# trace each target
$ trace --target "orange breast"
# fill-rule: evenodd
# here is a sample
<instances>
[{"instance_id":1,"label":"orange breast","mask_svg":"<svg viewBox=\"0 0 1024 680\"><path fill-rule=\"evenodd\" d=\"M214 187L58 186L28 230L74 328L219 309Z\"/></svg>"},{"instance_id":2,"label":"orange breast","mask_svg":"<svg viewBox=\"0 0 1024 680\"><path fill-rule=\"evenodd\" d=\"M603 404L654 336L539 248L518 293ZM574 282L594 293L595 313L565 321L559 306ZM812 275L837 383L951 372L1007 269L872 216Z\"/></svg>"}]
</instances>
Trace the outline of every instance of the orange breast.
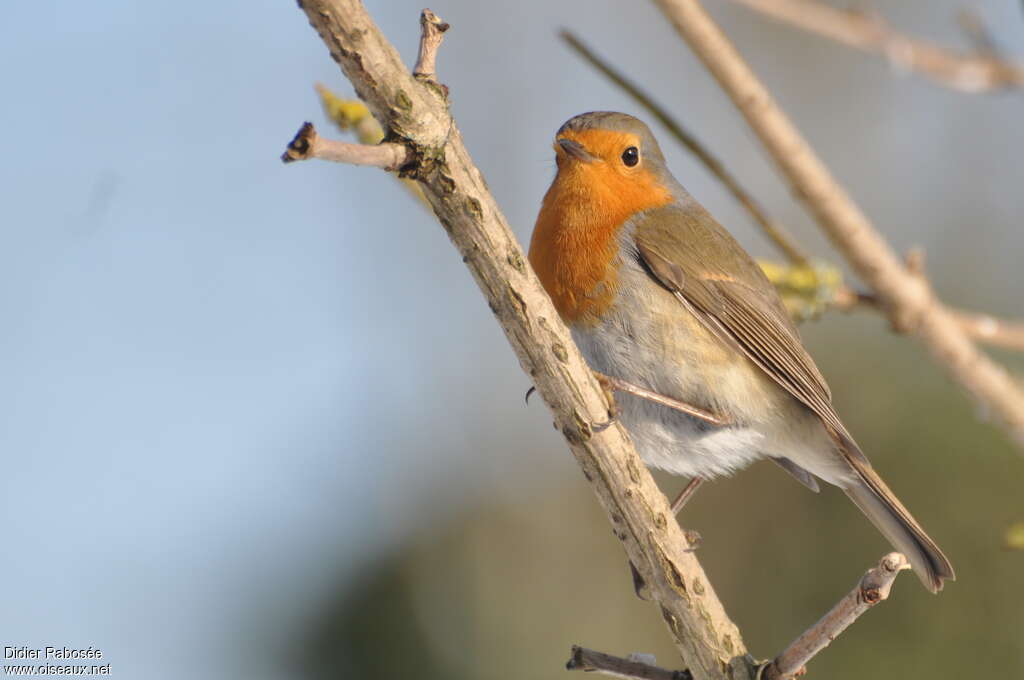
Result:
<instances>
[{"instance_id":1,"label":"orange breast","mask_svg":"<svg viewBox=\"0 0 1024 680\"><path fill-rule=\"evenodd\" d=\"M618 232L628 219L639 212L669 203L673 197L651 172L644 170L625 176L609 162L593 163L564 162L545 197L534 230L529 250L529 260L561 316L569 324L594 325L613 303L617 292Z\"/></svg>"}]
</instances>

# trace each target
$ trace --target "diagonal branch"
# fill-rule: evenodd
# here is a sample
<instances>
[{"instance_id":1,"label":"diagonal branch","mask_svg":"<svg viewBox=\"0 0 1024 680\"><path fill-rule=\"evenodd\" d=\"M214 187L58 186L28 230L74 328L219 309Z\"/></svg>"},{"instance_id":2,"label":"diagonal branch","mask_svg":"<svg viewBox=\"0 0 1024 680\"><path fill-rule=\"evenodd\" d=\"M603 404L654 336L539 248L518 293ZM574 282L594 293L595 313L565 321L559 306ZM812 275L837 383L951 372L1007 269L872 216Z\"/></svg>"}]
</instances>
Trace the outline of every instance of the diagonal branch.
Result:
<instances>
[{"instance_id":1,"label":"diagonal branch","mask_svg":"<svg viewBox=\"0 0 1024 680\"><path fill-rule=\"evenodd\" d=\"M1024 445L1024 389L1001 367L984 355L964 332L958 319L938 300L924 276L907 268L890 246L825 167L698 0L654 0L734 102L796 192L815 216L820 226L878 298L893 326L915 334L956 382L977 401L1000 418L1018 444Z\"/></svg>"},{"instance_id":2,"label":"diagonal branch","mask_svg":"<svg viewBox=\"0 0 1024 680\"><path fill-rule=\"evenodd\" d=\"M773 660L759 667L756 680L785 680L805 673L806 665L867 611L888 598L895 580L900 572L911 568L903 554L894 552L883 556L877 565L866 572L854 588L841 599L820 619L797 638ZM689 671L668 670L640 660L634 655L624 658L573 645L566 669L572 670L595 671L606 675L633 680L693 680Z\"/></svg>"},{"instance_id":3,"label":"diagonal branch","mask_svg":"<svg viewBox=\"0 0 1024 680\"><path fill-rule=\"evenodd\" d=\"M623 429L615 424L595 434L595 424L605 421L607 408L604 396L537 278L464 145L462 137L449 112L444 87L413 77L358 0L302 0L299 5L385 131L388 142L404 145L409 157L401 173L416 180L482 291L525 370L530 376L605 510L629 558L642 577L671 632L676 645L696 680L745 680L753 677L754 667L737 628L727 614L672 515L665 498L633 448Z\"/></svg>"},{"instance_id":4,"label":"diagonal branch","mask_svg":"<svg viewBox=\"0 0 1024 680\"><path fill-rule=\"evenodd\" d=\"M917 72L946 87L968 93L976 93L1024 87L1024 65L1001 59L990 50L982 50L975 54L958 53L900 33L893 29L878 14L833 8L816 0L731 0L777 20L858 49L883 55L894 66L904 70Z\"/></svg>"},{"instance_id":5,"label":"diagonal branch","mask_svg":"<svg viewBox=\"0 0 1024 680\"><path fill-rule=\"evenodd\" d=\"M795 640L778 656L764 668L760 676L764 680L782 680L799 675L801 671L812 658L826 647L858 618L869 609L888 598L894 581L900 571L909 569L910 565L902 554L894 552L884 556L877 566L867 571L854 588L817 622Z\"/></svg>"}]
</instances>

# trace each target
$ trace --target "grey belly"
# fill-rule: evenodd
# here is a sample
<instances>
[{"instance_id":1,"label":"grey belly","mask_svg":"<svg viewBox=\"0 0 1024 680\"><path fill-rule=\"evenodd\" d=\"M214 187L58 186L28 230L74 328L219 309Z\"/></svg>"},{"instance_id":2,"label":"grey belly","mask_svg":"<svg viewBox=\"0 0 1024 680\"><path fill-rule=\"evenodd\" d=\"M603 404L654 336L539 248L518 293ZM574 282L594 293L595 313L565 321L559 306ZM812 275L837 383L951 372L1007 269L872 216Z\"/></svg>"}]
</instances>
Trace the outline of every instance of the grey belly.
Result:
<instances>
[{"instance_id":1,"label":"grey belly","mask_svg":"<svg viewBox=\"0 0 1024 680\"><path fill-rule=\"evenodd\" d=\"M572 329L574 338L593 369L684 402L728 416L736 424L717 427L673 409L625 393L615 394L621 421L629 433L642 459L650 466L687 477L712 478L733 473L762 458L786 458L802 468L831 483L842 484L851 472L835 451L833 443L817 418L746 359L725 364L701 362L710 341L721 342L685 323L668 325L658 322L658 301L644 301L653 307L650 315L623 314L621 304L596 327ZM721 343L711 347L711 351L723 352ZM671 355L663 348L673 347Z\"/></svg>"},{"instance_id":2,"label":"grey belly","mask_svg":"<svg viewBox=\"0 0 1024 680\"><path fill-rule=\"evenodd\" d=\"M709 478L729 474L764 456L765 435L756 428L746 425L714 426L686 414L629 394L616 393L615 397L620 413L620 421L626 427L642 459L650 466L683 476ZM713 387L701 383L699 376L692 375L688 378L656 348L645 346L634 337L615 331L608 333L599 328L587 331L574 330L574 337L591 367L595 370L685 402L714 410L715 400L707 398Z\"/></svg>"}]
</instances>

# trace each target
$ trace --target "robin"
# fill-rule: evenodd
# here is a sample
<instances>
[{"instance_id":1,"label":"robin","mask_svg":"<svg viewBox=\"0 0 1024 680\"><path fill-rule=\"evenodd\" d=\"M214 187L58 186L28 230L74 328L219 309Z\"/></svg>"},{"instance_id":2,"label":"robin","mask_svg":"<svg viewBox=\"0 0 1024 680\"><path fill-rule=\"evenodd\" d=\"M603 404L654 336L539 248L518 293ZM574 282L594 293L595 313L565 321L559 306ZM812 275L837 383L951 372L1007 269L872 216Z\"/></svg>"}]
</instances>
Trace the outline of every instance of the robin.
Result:
<instances>
[{"instance_id":1,"label":"robin","mask_svg":"<svg viewBox=\"0 0 1024 680\"><path fill-rule=\"evenodd\" d=\"M818 491L817 478L840 487L886 538L905 555L926 588L935 593L956 576L947 558L880 478L836 414L826 382L806 350L775 289L743 248L674 178L649 127L631 115L593 111L572 118L559 129L554 143L558 172L542 203L529 248L529 260L591 367L599 373L717 414L720 420L703 419L627 393L617 399L618 415L647 465L690 478L689 491L702 481L731 473L761 459L772 459L810 489Z\"/></svg>"}]
</instances>

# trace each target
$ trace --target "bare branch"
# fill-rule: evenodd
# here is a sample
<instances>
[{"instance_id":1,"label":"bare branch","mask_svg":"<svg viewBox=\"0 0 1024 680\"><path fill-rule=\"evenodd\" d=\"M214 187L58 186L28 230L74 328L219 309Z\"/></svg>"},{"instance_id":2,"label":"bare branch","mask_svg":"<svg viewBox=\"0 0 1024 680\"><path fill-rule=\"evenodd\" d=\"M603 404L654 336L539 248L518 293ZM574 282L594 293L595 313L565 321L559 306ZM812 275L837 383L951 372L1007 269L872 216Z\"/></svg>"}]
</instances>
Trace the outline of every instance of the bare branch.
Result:
<instances>
[{"instance_id":1,"label":"bare branch","mask_svg":"<svg viewBox=\"0 0 1024 680\"><path fill-rule=\"evenodd\" d=\"M381 143L384 138L384 131L363 102L357 99L344 99L337 96L324 85L317 83L315 87L321 100L321 104L327 117L341 130L354 132L360 143L374 145ZM418 184L412 180L399 176L397 180L424 208L431 209Z\"/></svg>"},{"instance_id":2,"label":"bare branch","mask_svg":"<svg viewBox=\"0 0 1024 680\"><path fill-rule=\"evenodd\" d=\"M622 658L573 645L571 652L571 656L566 665L566 670L580 670L590 672L596 672L615 677L633 680L694 680L689 670L669 670L645 663L632 658Z\"/></svg>"},{"instance_id":3,"label":"bare branch","mask_svg":"<svg viewBox=\"0 0 1024 680\"><path fill-rule=\"evenodd\" d=\"M677 119L638 86L592 50L569 30L562 30L559 35L572 49L652 115L719 180L762 229L769 238L793 264L807 264L807 255L781 224L769 217L753 196L747 192L721 161L708 150L691 132L687 131Z\"/></svg>"},{"instance_id":4,"label":"bare branch","mask_svg":"<svg viewBox=\"0 0 1024 680\"><path fill-rule=\"evenodd\" d=\"M910 271L833 177L697 0L654 0L729 95L801 199L806 203L827 235L878 298L893 326L915 333L954 380L988 410L1000 417L1015 440L1024 446L1024 390L1000 367L981 352L962 329L959 320L937 299L925 278Z\"/></svg>"},{"instance_id":5,"label":"bare branch","mask_svg":"<svg viewBox=\"0 0 1024 680\"><path fill-rule=\"evenodd\" d=\"M894 581L900 571L911 568L903 554L893 552L884 556L877 566L867 571L854 589L843 598L823 617L789 645L784 651L765 667L761 675L762 680L783 680L797 675L815 655L826 647L868 609L887 599Z\"/></svg>"},{"instance_id":6,"label":"bare branch","mask_svg":"<svg viewBox=\"0 0 1024 680\"><path fill-rule=\"evenodd\" d=\"M400 144L384 143L376 145L356 144L321 138L311 122L306 122L301 127L282 155L281 160L286 163L314 158L356 165L379 167L386 170L395 170L406 163L408 156L407 149Z\"/></svg>"},{"instance_id":7,"label":"bare branch","mask_svg":"<svg viewBox=\"0 0 1024 680\"><path fill-rule=\"evenodd\" d=\"M421 14L420 22L421 26L421 38L419 48L418 59L413 71L415 77L427 80L436 80L436 54L444 38L444 34L449 28L449 24L444 22L429 9L424 9Z\"/></svg>"},{"instance_id":8,"label":"bare branch","mask_svg":"<svg viewBox=\"0 0 1024 680\"><path fill-rule=\"evenodd\" d=\"M989 344L1020 351L1024 351L1024 322L1000 319L989 314L950 309L949 313L955 317L967 333L973 337Z\"/></svg>"},{"instance_id":9,"label":"bare branch","mask_svg":"<svg viewBox=\"0 0 1024 680\"><path fill-rule=\"evenodd\" d=\"M995 57L1000 57L1000 51L995 40L977 11L972 8L962 8L957 13L957 22L961 28L974 45L978 52Z\"/></svg>"},{"instance_id":10,"label":"bare branch","mask_svg":"<svg viewBox=\"0 0 1024 680\"><path fill-rule=\"evenodd\" d=\"M440 87L412 76L358 0L302 0L300 6L377 120L387 132L387 138L405 145L410 157L402 172L416 180L482 291L527 374L531 377L605 510L628 557L642 577L671 632L675 644L697 680L751 679L755 668L737 628L729 618L670 511L668 504L619 424L595 434L595 424L606 420L608 403L540 283L467 150Z\"/></svg>"},{"instance_id":11,"label":"bare branch","mask_svg":"<svg viewBox=\"0 0 1024 680\"><path fill-rule=\"evenodd\" d=\"M894 31L878 14L833 8L816 0L732 0L775 19L864 51L877 53L887 58L892 65L902 70L917 72L946 87L968 93L976 93L1024 87L1024 65L1001 59L990 50L983 50L976 54L966 54L939 47Z\"/></svg>"},{"instance_id":12,"label":"bare branch","mask_svg":"<svg viewBox=\"0 0 1024 680\"><path fill-rule=\"evenodd\" d=\"M953 308L947 308L948 313L955 318L965 334L978 341L1012 350L1024 351L1024 321L1002 319L983 312L976 312ZM881 306L876 295L858 292L847 286L843 286L836 290L831 305L845 312L858 306L866 306L877 310Z\"/></svg>"}]
</instances>

